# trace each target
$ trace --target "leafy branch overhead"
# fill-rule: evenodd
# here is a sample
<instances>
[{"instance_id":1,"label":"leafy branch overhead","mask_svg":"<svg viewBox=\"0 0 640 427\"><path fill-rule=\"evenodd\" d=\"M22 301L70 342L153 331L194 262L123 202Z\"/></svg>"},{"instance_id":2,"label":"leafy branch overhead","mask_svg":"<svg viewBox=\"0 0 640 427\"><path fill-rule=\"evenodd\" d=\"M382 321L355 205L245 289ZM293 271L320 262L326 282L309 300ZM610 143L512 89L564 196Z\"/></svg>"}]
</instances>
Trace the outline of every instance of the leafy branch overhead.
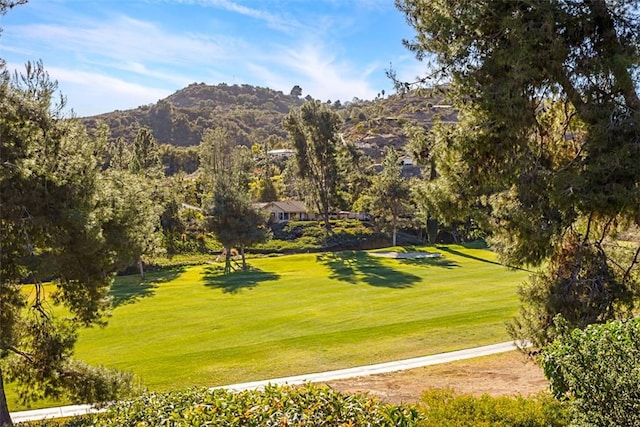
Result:
<instances>
[{"instance_id":1,"label":"leafy branch overhead","mask_svg":"<svg viewBox=\"0 0 640 427\"><path fill-rule=\"evenodd\" d=\"M623 248L615 242L618 231L640 222L640 101L638 96L640 53L640 12L635 1L498 1L494 2L397 0L396 4L415 31L415 37L404 42L447 86L447 94L458 111L458 123L437 125L432 155L437 159L439 179L449 191L450 207L465 201L471 216L479 223L490 225L495 246L507 264L515 266L548 264L547 271L538 275L520 291L524 302L521 314L511 326L515 337L531 339L537 344L544 344L553 334L553 316L560 312L576 326L628 314L635 304L632 296L638 291L636 246Z\"/></svg>"}]
</instances>

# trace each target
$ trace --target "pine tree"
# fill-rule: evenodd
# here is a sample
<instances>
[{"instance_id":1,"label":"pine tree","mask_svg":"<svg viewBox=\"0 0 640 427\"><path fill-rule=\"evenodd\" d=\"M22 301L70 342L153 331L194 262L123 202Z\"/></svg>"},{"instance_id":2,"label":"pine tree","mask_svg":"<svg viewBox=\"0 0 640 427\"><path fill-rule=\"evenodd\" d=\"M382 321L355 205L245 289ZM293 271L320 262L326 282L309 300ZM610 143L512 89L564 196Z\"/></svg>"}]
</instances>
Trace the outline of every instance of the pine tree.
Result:
<instances>
[{"instance_id":1,"label":"pine tree","mask_svg":"<svg viewBox=\"0 0 640 427\"><path fill-rule=\"evenodd\" d=\"M523 309L511 328L514 337L530 339L540 346L553 336L553 317L559 312L578 326L626 315L634 308L639 244L625 247L618 244L615 233L640 219L640 100L638 96L640 53L640 12L635 1L499 1L489 2L438 0L432 1L402 0L395 2L416 32L415 38L404 43L420 59L429 60L429 77L442 78L447 93L459 112L456 126L441 124L437 129L433 153L438 167L441 195L450 201L450 213L462 209L493 231L493 244L508 265L546 265L546 269L521 290Z\"/></svg>"},{"instance_id":2,"label":"pine tree","mask_svg":"<svg viewBox=\"0 0 640 427\"><path fill-rule=\"evenodd\" d=\"M306 181L312 202L323 218L326 230L330 231L329 215L332 205L336 198L337 186L339 181L337 159L338 132L341 121L340 116L328 106L317 101L307 101L299 109L290 111L283 121L283 125L287 132L296 152L297 172L302 179Z\"/></svg>"},{"instance_id":3,"label":"pine tree","mask_svg":"<svg viewBox=\"0 0 640 427\"><path fill-rule=\"evenodd\" d=\"M101 188L100 170L105 144L103 139L90 137L78 120L62 118L63 99L55 105L56 84L50 81L41 63L27 65L26 73L18 80L11 80L4 66L0 66L0 150L2 157L0 167L0 425L11 424L4 391L5 381L15 381L21 398L25 400L47 396L65 395L73 401L102 401L114 399L118 394L131 389L131 376L89 367L71 358L79 327L102 322L102 316L108 307L107 293L113 279L116 248L127 246L127 242L107 240L107 224L112 220L108 207L112 205ZM58 319L51 308L51 302L65 306L69 314Z\"/></svg>"}]
</instances>

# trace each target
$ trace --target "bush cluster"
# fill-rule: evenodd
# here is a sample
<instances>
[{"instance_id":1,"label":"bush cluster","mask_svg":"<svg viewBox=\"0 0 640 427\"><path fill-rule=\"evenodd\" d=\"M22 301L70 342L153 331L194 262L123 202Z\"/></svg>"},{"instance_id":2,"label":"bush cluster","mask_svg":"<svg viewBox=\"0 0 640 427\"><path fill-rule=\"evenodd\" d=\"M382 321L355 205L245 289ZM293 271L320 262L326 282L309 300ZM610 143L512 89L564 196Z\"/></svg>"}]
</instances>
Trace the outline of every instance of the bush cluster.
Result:
<instances>
[{"instance_id":1,"label":"bush cluster","mask_svg":"<svg viewBox=\"0 0 640 427\"><path fill-rule=\"evenodd\" d=\"M366 395L358 394L348 395L337 392L328 387L307 384L303 386L267 386L263 391L248 391L236 393L222 389L212 390L195 388L177 392L145 394L134 400L120 402L110 407L106 413L72 419L61 424L45 423L35 424L39 427L60 426L68 427L175 426L226 426L230 427L271 426L408 426L417 426L420 418L416 409L410 406L400 406L384 404Z\"/></svg>"},{"instance_id":2,"label":"bush cluster","mask_svg":"<svg viewBox=\"0 0 640 427\"><path fill-rule=\"evenodd\" d=\"M556 326L561 332L559 337L542 351L542 363L546 376L550 379L552 390L556 397L566 400L574 413L573 426L640 426L640 319L624 321L612 321L605 324L594 324L582 329L570 329L565 321L558 316Z\"/></svg>"},{"instance_id":3,"label":"bush cluster","mask_svg":"<svg viewBox=\"0 0 640 427\"><path fill-rule=\"evenodd\" d=\"M237 393L224 390L210 390L198 388L166 393L148 393L134 400L117 403L105 413L59 421L49 421L31 424L30 427L97 427L134 426L138 427L157 426L225 426L229 427L264 426L296 427L337 426L440 427L490 426L519 427L551 427L568 425L569 417L566 407L546 393L530 398L457 395L451 390L435 390L426 392L418 406L385 404L366 394L345 394L337 392L326 386L307 384L303 386L268 386L262 391L248 391Z\"/></svg>"},{"instance_id":4,"label":"bush cluster","mask_svg":"<svg viewBox=\"0 0 640 427\"><path fill-rule=\"evenodd\" d=\"M548 393L541 393L533 397L525 398L521 396L514 396L492 397L488 395L477 397L470 395L456 395L451 389L427 391L423 394L419 410L424 418L420 425L426 427L539 427L553 427L568 426L570 418L568 410L562 403L556 400Z\"/></svg>"},{"instance_id":5,"label":"bush cluster","mask_svg":"<svg viewBox=\"0 0 640 427\"><path fill-rule=\"evenodd\" d=\"M372 245L376 247L376 242L386 241L384 235L375 231L370 227L358 220L332 220L332 232L328 237L323 224L313 221L291 221L284 224L276 224L273 228L273 239L265 243L257 245L252 248L262 251L291 252L315 250L340 249L369 249Z\"/></svg>"}]
</instances>

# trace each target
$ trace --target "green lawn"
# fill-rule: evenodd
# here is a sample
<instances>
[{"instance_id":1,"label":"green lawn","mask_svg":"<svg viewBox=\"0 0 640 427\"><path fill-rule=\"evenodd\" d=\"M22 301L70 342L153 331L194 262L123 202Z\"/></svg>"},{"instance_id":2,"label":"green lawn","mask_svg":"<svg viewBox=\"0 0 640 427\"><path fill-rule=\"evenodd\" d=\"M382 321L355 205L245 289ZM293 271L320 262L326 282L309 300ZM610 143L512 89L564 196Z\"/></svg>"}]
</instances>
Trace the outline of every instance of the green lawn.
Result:
<instances>
[{"instance_id":1,"label":"green lawn","mask_svg":"<svg viewBox=\"0 0 640 427\"><path fill-rule=\"evenodd\" d=\"M75 356L86 361L136 373L147 387L154 390L165 390L197 385L211 386L342 368L418 356L494 343L508 340L503 323L516 313L518 303L516 288L528 273L520 271L509 271L495 262L495 256L491 251L457 246L437 247L444 256L438 259L410 260L375 258L361 252L324 253L250 259L253 271L222 276L218 265L203 265L150 275L143 284L134 276L118 278L113 290L115 308L106 328L94 328L81 332Z\"/></svg>"}]
</instances>

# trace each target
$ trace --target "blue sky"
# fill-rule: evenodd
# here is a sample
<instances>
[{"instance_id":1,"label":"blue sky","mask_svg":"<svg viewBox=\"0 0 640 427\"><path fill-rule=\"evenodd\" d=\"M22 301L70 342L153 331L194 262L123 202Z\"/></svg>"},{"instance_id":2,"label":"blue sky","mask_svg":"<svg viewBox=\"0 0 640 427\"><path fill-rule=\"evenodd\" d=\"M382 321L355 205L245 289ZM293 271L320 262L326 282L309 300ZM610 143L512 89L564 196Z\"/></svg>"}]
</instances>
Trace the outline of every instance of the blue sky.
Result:
<instances>
[{"instance_id":1,"label":"blue sky","mask_svg":"<svg viewBox=\"0 0 640 427\"><path fill-rule=\"evenodd\" d=\"M412 38L413 32L390 0L33 0L0 16L0 57L4 58L11 69L23 69L25 62L41 59L52 78L58 81L60 89L77 115L84 116L153 103L194 82L257 85L287 92L296 84L302 87L304 97L308 94L317 99L349 101L354 97L372 100L381 90L392 93L392 85L384 73L391 63L401 79L414 79L425 68L402 44L402 38Z\"/></svg>"}]
</instances>

